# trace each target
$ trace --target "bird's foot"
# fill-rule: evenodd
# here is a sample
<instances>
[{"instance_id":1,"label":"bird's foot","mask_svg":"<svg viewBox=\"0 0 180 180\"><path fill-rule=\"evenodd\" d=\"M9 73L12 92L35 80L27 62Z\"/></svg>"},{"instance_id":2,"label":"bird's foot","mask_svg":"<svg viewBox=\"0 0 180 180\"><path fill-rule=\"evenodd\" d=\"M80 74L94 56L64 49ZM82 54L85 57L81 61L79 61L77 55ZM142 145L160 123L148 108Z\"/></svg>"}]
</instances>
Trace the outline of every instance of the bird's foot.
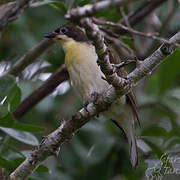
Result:
<instances>
[{"instance_id":1,"label":"bird's foot","mask_svg":"<svg viewBox=\"0 0 180 180\"><path fill-rule=\"evenodd\" d=\"M87 102L84 102L84 108L88 108L87 107L89 103L89 101L85 101Z\"/></svg>"},{"instance_id":2,"label":"bird's foot","mask_svg":"<svg viewBox=\"0 0 180 180\"><path fill-rule=\"evenodd\" d=\"M92 101L94 105L97 105L98 103L98 98L99 100L100 94L98 92L94 91L91 95Z\"/></svg>"},{"instance_id":3,"label":"bird's foot","mask_svg":"<svg viewBox=\"0 0 180 180\"><path fill-rule=\"evenodd\" d=\"M98 105L98 102L102 96L100 96L102 95L97 92L95 90L91 95L92 101L95 106ZM99 117L99 114L97 114L97 117Z\"/></svg>"}]
</instances>

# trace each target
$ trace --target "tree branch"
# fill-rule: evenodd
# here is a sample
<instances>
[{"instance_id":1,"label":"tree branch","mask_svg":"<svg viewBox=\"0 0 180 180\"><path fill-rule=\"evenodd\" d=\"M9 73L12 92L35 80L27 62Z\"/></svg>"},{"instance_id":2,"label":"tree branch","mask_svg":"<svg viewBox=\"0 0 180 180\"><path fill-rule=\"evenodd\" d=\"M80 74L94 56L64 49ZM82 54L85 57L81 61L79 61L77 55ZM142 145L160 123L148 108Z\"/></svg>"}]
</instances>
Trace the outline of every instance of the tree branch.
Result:
<instances>
[{"instance_id":1,"label":"tree branch","mask_svg":"<svg viewBox=\"0 0 180 180\"><path fill-rule=\"evenodd\" d=\"M104 42L104 38L98 26L92 23L92 20L89 18L84 18L81 20L81 24L86 28L89 39L93 40L95 48L96 48L96 52L98 55L98 62L97 62L105 76L108 83L113 85L114 87L121 88L125 82L126 80L118 76L118 75L114 70L114 68L110 62L109 57L108 49Z\"/></svg>"},{"instance_id":2,"label":"tree branch","mask_svg":"<svg viewBox=\"0 0 180 180\"><path fill-rule=\"evenodd\" d=\"M19 119L34 106L39 102L45 97L51 93L58 85L64 81L69 79L69 76L64 64L59 69L46 80L43 84L27 97L24 99L13 113L14 117L17 119Z\"/></svg>"},{"instance_id":3,"label":"tree branch","mask_svg":"<svg viewBox=\"0 0 180 180\"><path fill-rule=\"evenodd\" d=\"M29 6L29 4L34 0L16 0L15 2L11 2L3 5L1 6L0 7L0 34L8 24L9 22L14 20L18 18L23 12L25 8Z\"/></svg>"},{"instance_id":4,"label":"tree branch","mask_svg":"<svg viewBox=\"0 0 180 180\"><path fill-rule=\"evenodd\" d=\"M129 14L127 18L128 18L128 23L129 21L130 26L133 26L137 24L138 23L154 10L161 5L167 1L168 0L150 0L152 1L148 1L141 6L134 12ZM118 28L114 28L113 32L117 34L121 34L126 33L126 30L125 30L120 27ZM125 21L124 19L120 21L121 24L126 25Z\"/></svg>"},{"instance_id":5,"label":"tree branch","mask_svg":"<svg viewBox=\"0 0 180 180\"><path fill-rule=\"evenodd\" d=\"M162 43L169 43L171 42L161 37L157 37L155 34L157 33L146 33L134 30L133 28L126 26L120 23L115 23L108 21L100 20L102 19L93 18L93 22L95 22L97 24L102 25L106 25L114 27L121 28L124 30L126 30L126 31L136 35L142 36L156 40L161 42ZM180 47L179 44L176 43L176 46Z\"/></svg>"},{"instance_id":6,"label":"tree branch","mask_svg":"<svg viewBox=\"0 0 180 180\"><path fill-rule=\"evenodd\" d=\"M123 5L121 4L126 4L132 0L104 0L106 1L102 1L94 3L88 4L82 7L80 7L74 8L69 11L68 12L65 16L67 19L75 19L75 20L86 16L90 16L102 10L111 8L119 6Z\"/></svg>"},{"instance_id":7,"label":"tree branch","mask_svg":"<svg viewBox=\"0 0 180 180\"><path fill-rule=\"evenodd\" d=\"M177 33L169 40L170 44L164 43L166 44L161 45L152 55L147 58L132 72L127 76L128 81L134 86L137 82L145 76L149 74L151 72L162 62L164 58L173 53L177 47L176 44L180 43L180 31Z\"/></svg>"},{"instance_id":8,"label":"tree branch","mask_svg":"<svg viewBox=\"0 0 180 180\"><path fill-rule=\"evenodd\" d=\"M164 44L158 49L149 57L144 60L140 66L136 68L133 72L128 75L126 83L123 84L121 91L116 92L113 87L109 89L103 94L101 99L98 99L98 102L96 104L90 103L87 107L82 109L70 118L62 123L62 125L56 130L43 139L39 147L31 153L31 154L14 172L9 175L9 180L22 180L27 178L38 166L41 162L51 155L56 154L60 146L67 140L71 139L74 133L86 123L93 117L103 111L107 110L108 108L114 100L127 93L134 86L145 76L155 68L159 63L163 61L163 59L175 51L176 47L173 43L180 43L180 30L177 34L170 39L171 44ZM92 35L98 39L96 43L100 43L97 47L105 48L101 43L103 42L99 39L99 35L95 30L95 34ZM104 52L104 49L97 50L99 58L102 56L101 52ZM91 26L87 27L91 29ZM105 75L108 77L108 74ZM93 32L93 28L91 32Z\"/></svg>"},{"instance_id":9,"label":"tree branch","mask_svg":"<svg viewBox=\"0 0 180 180\"><path fill-rule=\"evenodd\" d=\"M22 57L18 60L14 66L5 73L5 75L10 74L16 76L18 76L26 67L32 63L43 53L55 42L53 41L48 39L44 39L46 40L43 40L37 45L31 49Z\"/></svg>"},{"instance_id":10,"label":"tree branch","mask_svg":"<svg viewBox=\"0 0 180 180\"><path fill-rule=\"evenodd\" d=\"M4 4L6 4L10 2L14 1L16 0L0 0L0 6Z\"/></svg>"}]
</instances>

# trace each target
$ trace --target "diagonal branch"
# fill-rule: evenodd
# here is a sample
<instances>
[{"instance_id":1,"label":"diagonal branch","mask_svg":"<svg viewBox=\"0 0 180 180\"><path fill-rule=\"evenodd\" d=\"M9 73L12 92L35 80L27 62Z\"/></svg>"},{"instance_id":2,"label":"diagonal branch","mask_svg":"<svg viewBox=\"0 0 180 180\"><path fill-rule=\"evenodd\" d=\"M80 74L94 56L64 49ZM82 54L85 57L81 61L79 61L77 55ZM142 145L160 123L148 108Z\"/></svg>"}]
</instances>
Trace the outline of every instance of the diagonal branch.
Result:
<instances>
[{"instance_id":1,"label":"diagonal branch","mask_svg":"<svg viewBox=\"0 0 180 180\"><path fill-rule=\"evenodd\" d=\"M0 6L4 4L6 4L10 2L14 1L16 0L0 0Z\"/></svg>"},{"instance_id":2,"label":"diagonal branch","mask_svg":"<svg viewBox=\"0 0 180 180\"><path fill-rule=\"evenodd\" d=\"M130 26L133 26L140 22L148 15L154 10L164 3L168 1L166 0L151 0L146 2L141 6L134 12L129 14L127 18L128 18L128 23L129 21ZM121 34L126 33L126 30L125 30L120 27L116 28L114 28L113 32L117 34ZM124 19L120 23L124 25L126 24Z\"/></svg>"},{"instance_id":3,"label":"diagonal branch","mask_svg":"<svg viewBox=\"0 0 180 180\"><path fill-rule=\"evenodd\" d=\"M58 85L64 81L69 79L69 76L67 71L65 67L65 65L63 65L53 74L38 88L34 91L27 97L24 99L13 113L13 117L14 115L15 119L19 119L27 112L39 102L53 91Z\"/></svg>"},{"instance_id":4,"label":"diagonal branch","mask_svg":"<svg viewBox=\"0 0 180 180\"><path fill-rule=\"evenodd\" d=\"M5 75L10 74L16 76L18 76L27 66L31 64L40 56L51 46L53 46L51 45L55 43L52 40L46 39L44 40L43 40L37 45L31 49L19 59L13 67L6 72L5 71Z\"/></svg>"},{"instance_id":5,"label":"diagonal branch","mask_svg":"<svg viewBox=\"0 0 180 180\"><path fill-rule=\"evenodd\" d=\"M138 67L131 73L127 77L127 84L123 82L121 91L116 92L113 87L109 89L103 94L102 93L102 98L97 101L96 105L92 103L88 104L86 109L83 108L70 118L64 121L60 127L56 130L43 139L40 145L37 149L33 151L29 157L27 157L25 161L13 172L9 175L9 180L17 180L15 179L21 180L26 179L38 166L41 162L50 156L57 153L60 146L66 141L72 138L73 134L93 117L103 111L107 110L113 101L123 95L129 92L130 88L134 86L144 77L156 67L169 55L173 53L177 47L173 43L180 43L180 31L170 39L171 44L164 44L159 47L151 56L145 59L139 67ZM93 26L88 26L88 28L92 28L92 33L94 29L95 31L94 35L94 39L96 35L98 46L96 47L104 47L101 41L97 32L98 29L95 30ZM102 55L101 52L104 52L104 49L99 49L97 50L99 58ZM106 73L106 78L108 75Z\"/></svg>"},{"instance_id":6,"label":"diagonal branch","mask_svg":"<svg viewBox=\"0 0 180 180\"><path fill-rule=\"evenodd\" d=\"M90 16L93 15L98 12L102 10L111 8L120 6L124 4L126 4L132 1L130 0L105 0L103 1L102 1L94 3L88 4L82 7L79 7L71 9L66 15L65 17L68 19L78 19L86 16Z\"/></svg>"},{"instance_id":7,"label":"diagonal branch","mask_svg":"<svg viewBox=\"0 0 180 180\"><path fill-rule=\"evenodd\" d=\"M3 5L1 6L0 7L0 34L8 24L10 22L16 19L23 13L24 9L28 7L29 5L33 0L16 0L15 2L11 2Z\"/></svg>"},{"instance_id":8,"label":"diagonal branch","mask_svg":"<svg viewBox=\"0 0 180 180\"><path fill-rule=\"evenodd\" d=\"M107 25L112 27L121 28L124 30L126 30L126 31L136 35L143 36L147 38L149 38L160 41L162 43L170 43L170 41L166 40L167 39L160 37L156 37L158 36L154 35L158 33L146 33L138 31L130 27L124 25L120 23L116 23L108 21L100 20L102 19L93 18L93 22L100 25ZM177 42L176 45L176 46L180 47L180 46Z\"/></svg>"},{"instance_id":9,"label":"diagonal branch","mask_svg":"<svg viewBox=\"0 0 180 180\"><path fill-rule=\"evenodd\" d=\"M155 69L165 58L174 52L177 48L176 44L179 44L180 42L180 31L177 33L169 40L170 44L166 43L162 44L152 55L147 58L132 72L127 76L128 81L134 86L135 86L137 82L141 80L143 77L147 75Z\"/></svg>"},{"instance_id":10,"label":"diagonal branch","mask_svg":"<svg viewBox=\"0 0 180 180\"><path fill-rule=\"evenodd\" d=\"M86 28L89 39L93 40L95 48L96 48L96 52L98 55L98 62L97 62L105 76L108 83L113 85L114 87L121 88L126 81L126 80L118 76L118 75L114 70L114 68L110 62L109 57L108 49L104 42L104 37L99 28L97 25L93 24L92 19L88 18L85 18L81 20L81 24Z\"/></svg>"}]
</instances>

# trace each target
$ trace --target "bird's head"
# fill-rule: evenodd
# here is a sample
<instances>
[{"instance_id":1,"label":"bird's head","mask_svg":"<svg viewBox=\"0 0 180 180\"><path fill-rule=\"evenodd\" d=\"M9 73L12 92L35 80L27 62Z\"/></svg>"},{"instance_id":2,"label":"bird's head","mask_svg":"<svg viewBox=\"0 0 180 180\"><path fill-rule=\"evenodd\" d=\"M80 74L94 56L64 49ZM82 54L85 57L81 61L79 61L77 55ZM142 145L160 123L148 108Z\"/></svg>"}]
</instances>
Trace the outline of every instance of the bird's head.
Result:
<instances>
[{"instance_id":1,"label":"bird's head","mask_svg":"<svg viewBox=\"0 0 180 180\"><path fill-rule=\"evenodd\" d=\"M71 41L80 42L87 42L89 41L86 35L79 27L68 24L63 26L62 26L58 28L54 31L44 35L45 38L49 38L55 40L55 41L59 41L63 44Z\"/></svg>"}]
</instances>

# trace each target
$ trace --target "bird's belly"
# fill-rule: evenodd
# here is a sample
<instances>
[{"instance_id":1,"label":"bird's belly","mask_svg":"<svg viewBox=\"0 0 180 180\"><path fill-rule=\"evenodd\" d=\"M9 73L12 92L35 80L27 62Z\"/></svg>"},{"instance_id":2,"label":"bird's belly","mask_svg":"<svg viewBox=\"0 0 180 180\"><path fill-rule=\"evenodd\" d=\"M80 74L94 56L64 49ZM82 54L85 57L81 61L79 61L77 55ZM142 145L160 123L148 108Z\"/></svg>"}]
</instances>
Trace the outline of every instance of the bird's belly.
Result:
<instances>
[{"instance_id":1,"label":"bird's belly","mask_svg":"<svg viewBox=\"0 0 180 180\"><path fill-rule=\"evenodd\" d=\"M94 92L102 93L103 91L107 90L108 86L109 88L110 86L107 82L102 79L103 74L97 65L96 62L88 61L90 62L85 61L84 62L78 63L72 63L71 66L68 67L68 71L73 85L75 88L80 94L84 102L86 101L90 101L91 99L91 94Z\"/></svg>"},{"instance_id":2,"label":"bird's belly","mask_svg":"<svg viewBox=\"0 0 180 180\"><path fill-rule=\"evenodd\" d=\"M79 49L77 49L66 54L65 64L66 64L70 77L72 83L75 88L82 98L84 102L91 101L92 97L91 96L93 92L101 93L104 91L108 90L108 88L113 87L110 85L104 80L102 78L104 75L97 64L97 56L95 52L94 48L92 48L88 49L87 47L83 46ZM125 97L123 97L116 100L107 111L103 113L106 117L113 119L118 119L123 116L124 112ZM75 48L79 48L76 45Z\"/></svg>"},{"instance_id":3,"label":"bird's belly","mask_svg":"<svg viewBox=\"0 0 180 180\"><path fill-rule=\"evenodd\" d=\"M101 78L103 75L98 66L96 65L91 64L91 66L88 66L87 63L82 64L78 64L77 62L75 63L73 63L68 69L72 83L75 88L78 92L82 98L84 102L89 101L91 101L91 95L94 91L95 92L101 93L111 87L108 83ZM125 96L123 96L115 101L108 110L109 111L104 112L103 115L111 119L116 119L122 117L120 118L125 119L121 116L124 116L125 100Z\"/></svg>"}]
</instances>

